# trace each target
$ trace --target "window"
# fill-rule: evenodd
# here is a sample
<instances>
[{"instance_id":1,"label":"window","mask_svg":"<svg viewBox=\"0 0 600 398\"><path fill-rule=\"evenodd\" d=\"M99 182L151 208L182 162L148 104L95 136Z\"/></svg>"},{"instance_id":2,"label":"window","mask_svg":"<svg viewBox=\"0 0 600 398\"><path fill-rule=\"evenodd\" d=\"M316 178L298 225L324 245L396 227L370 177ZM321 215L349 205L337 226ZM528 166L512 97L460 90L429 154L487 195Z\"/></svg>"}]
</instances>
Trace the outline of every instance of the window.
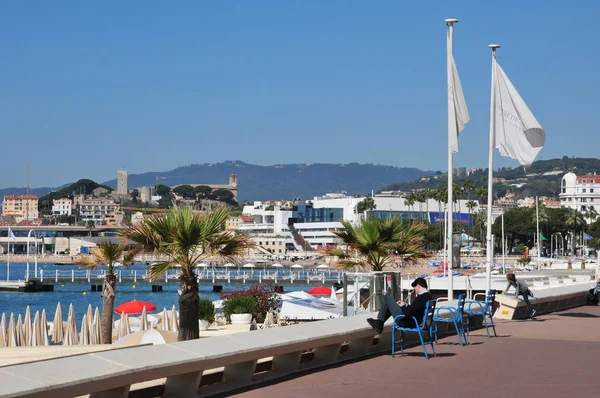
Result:
<instances>
[{"instance_id":1,"label":"window","mask_svg":"<svg viewBox=\"0 0 600 398\"><path fill-rule=\"evenodd\" d=\"M587 180L583 179L585 180L582 180L582 183L585 184L587 183Z\"/></svg>"},{"instance_id":2,"label":"window","mask_svg":"<svg viewBox=\"0 0 600 398\"><path fill-rule=\"evenodd\" d=\"M566 193L566 188L562 188L562 193Z\"/></svg>"},{"instance_id":3,"label":"window","mask_svg":"<svg viewBox=\"0 0 600 398\"><path fill-rule=\"evenodd\" d=\"M274 240L272 243L273 247L275 244Z\"/></svg>"},{"instance_id":4,"label":"window","mask_svg":"<svg viewBox=\"0 0 600 398\"><path fill-rule=\"evenodd\" d=\"M267 245L268 247L269 243L268 240L267 242L266 240L265 245Z\"/></svg>"},{"instance_id":5,"label":"window","mask_svg":"<svg viewBox=\"0 0 600 398\"><path fill-rule=\"evenodd\" d=\"M592 187L589 191L590 193L594 193L594 189Z\"/></svg>"},{"instance_id":6,"label":"window","mask_svg":"<svg viewBox=\"0 0 600 398\"><path fill-rule=\"evenodd\" d=\"M259 245L262 245L262 241L259 241Z\"/></svg>"},{"instance_id":7,"label":"window","mask_svg":"<svg viewBox=\"0 0 600 398\"><path fill-rule=\"evenodd\" d=\"M584 187L582 190L582 193L586 193L586 189Z\"/></svg>"}]
</instances>

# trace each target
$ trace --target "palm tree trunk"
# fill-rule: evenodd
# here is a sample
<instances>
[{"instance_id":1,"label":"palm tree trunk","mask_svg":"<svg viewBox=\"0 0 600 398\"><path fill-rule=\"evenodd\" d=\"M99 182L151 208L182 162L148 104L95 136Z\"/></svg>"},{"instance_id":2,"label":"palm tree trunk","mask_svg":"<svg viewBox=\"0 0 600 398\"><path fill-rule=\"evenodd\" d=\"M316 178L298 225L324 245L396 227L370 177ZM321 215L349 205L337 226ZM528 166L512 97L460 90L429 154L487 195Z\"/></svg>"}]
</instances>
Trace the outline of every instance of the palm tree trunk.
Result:
<instances>
[{"instance_id":1,"label":"palm tree trunk","mask_svg":"<svg viewBox=\"0 0 600 398\"><path fill-rule=\"evenodd\" d=\"M179 299L180 314L179 315L179 330L178 341L185 341L199 338L199 326L198 322L199 300L197 280L193 270L189 269L182 272L180 285L182 293Z\"/></svg>"},{"instance_id":2,"label":"palm tree trunk","mask_svg":"<svg viewBox=\"0 0 600 398\"><path fill-rule=\"evenodd\" d=\"M116 294L116 286L117 278L113 273L107 274L104 280L102 295L103 301L103 306L101 320L101 344L112 344L113 316L115 296Z\"/></svg>"}]
</instances>

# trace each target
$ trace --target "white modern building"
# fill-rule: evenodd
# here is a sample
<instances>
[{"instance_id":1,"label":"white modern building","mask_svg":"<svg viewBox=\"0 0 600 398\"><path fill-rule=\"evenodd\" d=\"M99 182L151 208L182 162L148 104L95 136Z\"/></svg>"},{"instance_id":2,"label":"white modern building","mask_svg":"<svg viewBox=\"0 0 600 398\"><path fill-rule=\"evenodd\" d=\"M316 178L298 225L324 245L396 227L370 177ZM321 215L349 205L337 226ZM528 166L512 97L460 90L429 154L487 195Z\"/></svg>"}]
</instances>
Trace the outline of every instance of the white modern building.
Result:
<instances>
[{"instance_id":1,"label":"white modern building","mask_svg":"<svg viewBox=\"0 0 600 398\"><path fill-rule=\"evenodd\" d=\"M579 176L573 173L566 173L561 180L561 190L559 196L561 202L561 206L571 208L583 213L585 213L592 208L596 209L600 208L600 177L595 174L591 174Z\"/></svg>"},{"instance_id":2,"label":"white modern building","mask_svg":"<svg viewBox=\"0 0 600 398\"><path fill-rule=\"evenodd\" d=\"M55 216L59 216L64 215L71 216L72 214L72 200L67 198L63 198L59 199L53 200L52 213Z\"/></svg>"},{"instance_id":3,"label":"white modern building","mask_svg":"<svg viewBox=\"0 0 600 398\"><path fill-rule=\"evenodd\" d=\"M384 219L395 217L399 217L406 220L413 219L436 223L443 219L443 206L432 200L427 203L416 204L409 207L403 197L373 197L377 208L362 214L358 214L355 209L357 204L365 198L361 197L349 197L344 194L328 194L320 197L316 197L309 203L295 204L291 210L284 210L279 206L268 205L258 202L244 207L243 215L251 218L252 222L245 222L239 225L239 231L247 233L252 236L257 245L274 253L279 253L282 245L284 250L293 250L302 251L320 249L336 244L340 242L333 232L342 228L342 220L353 222L358 222L361 217L369 216ZM459 222L470 222L465 200L460 200L455 206L456 213L454 219ZM479 210L477 206L472 212Z\"/></svg>"}]
</instances>

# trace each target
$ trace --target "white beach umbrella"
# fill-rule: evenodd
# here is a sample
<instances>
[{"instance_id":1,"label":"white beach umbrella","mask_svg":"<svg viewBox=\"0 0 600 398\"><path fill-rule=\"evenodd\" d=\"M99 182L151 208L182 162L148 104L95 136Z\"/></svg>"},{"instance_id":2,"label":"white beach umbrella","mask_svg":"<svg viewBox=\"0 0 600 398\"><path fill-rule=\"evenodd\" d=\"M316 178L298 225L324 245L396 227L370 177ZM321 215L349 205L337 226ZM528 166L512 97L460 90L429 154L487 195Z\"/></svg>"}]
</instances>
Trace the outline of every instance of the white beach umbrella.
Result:
<instances>
[{"instance_id":1,"label":"white beach umbrella","mask_svg":"<svg viewBox=\"0 0 600 398\"><path fill-rule=\"evenodd\" d=\"M17 346L23 346L24 344L24 338L23 327L22 318L20 314L19 313L17 320L17 322L15 326L16 330L16 334L15 335L17 342Z\"/></svg>"},{"instance_id":2,"label":"white beach umbrella","mask_svg":"<svg viewBox=\"0 0 600 398\"><path fill-rule=\"evenodd\" d=\"M279 263L275 263L270 266L276 268L280 268L285 267L281 264Z\"/></svg>"},{"instance_id":3,"label":"white beach umbrella","mask_svg":"<svg viewBox=\"0 0 600 398\"><path fill-rule=\"evenodd\" d=\"M168 314L166 308L163 308L162 315L162 319L160 327L161 330L169 330L169 325Z\"/></svg>"},{"instance_id":4,"label":"white beach umbrella","mask_svg":"<svg viewBox=\"0 0 600 398\"><path fill-rule=\"evenodd\" d=\"M101 320L99 310L97 306L95 309L94 316L92 322L92 329L94 329L93 333L95 338L95 341L90 343L93 344L102 344L101 339L101 333L100 324Z\"/></svg>"},{"instance_id":5,"label":"white beach umbrella","mask_svg":"<svg viewBox=\"0 0 600 398\"><path fill-rule=\"evenodd\" d=\"M336 294L336 290L334 286L332 286L331 291L330 299L338 301L337 295Z\"/></svg>"},{"instance_id":6,"label":"white beach umbrella","mask_svg":"<svg viewBox=\"0 0 600 398\"><path fill-rule=\"evenodd\" d=\"M78 345L79 339L76 323L76 319L73 306L70 303L67 321L66 330L63 342L63 345Z\"/></svg>"},{"instance_id":7,"label":"white beach umbrella","mask_svg":"<svg viewBox=\"0 0 600 398\"><path fill-rule=\"evenodd\" d=\"M200 268L208 268L209 266L209 264L203 263L199 263L195 265L195 267Z\"/></svg>"},{"instance_id":8,"label":"white beach umbrella","mask_svg":"<svg viewBox=\"0 0 600 398\"><path fill-rule=\"evenodd\" d=\"M142 330L147 330L147 325L148 321L147 316L146 306L144 306L142 312L140 319L140 329L138 330L144 331Z\"/></svg>"},{"instance_id":9,"label":"white beach umbrella","mask_svg":"<svg viewBox=\"0 0 600 398\"><path fill-rule=\"evenodd\" d=\"M300 264L294 264L289 268L296 269L303 269L304 267Z\"/></svg>"},{"instance_id":10,"label":"white beach umbrella","mask_svg":"<svg viewBox=\"0 0 600 398\"><path fill-rule=\"evenodd\" d=\"M245 264L241 267L244 268L253 268L257 267L255 265L251 263L246 263L248 264Z\"/></svg>"},{"instance_id":11,"label":"white beach umbrella","mask_svg":"<svg viewBox=\"0 0 600 398\"><path fill-rule=\"evenodd\" d=\"M125 314L125 335L130 334L132 333L130 320L129 315L130 314Z\"/></svg>"},{"instance_id":12,"label":"white beach umbrella","mask_svg":"<svg viewBox=\"0 0 600 398\"><path fill-rule=\"evenodd\" d=\"M226 268L234 267L236 266L235 264L231 263L227 263L222 266Z\"/></svg>"},{"instance_id":13,"label":"white beach umbrella","mask_svg":"<svg viewBox=\"0 0 600 398\"><path fill-rule=\"evenodd\" d=\"M55 314L53 324L52 343L57 343L62 342L64 337L64 330L62 316L62 311L60 301L57 305Z\"/></svg>"},{"instance_id":14,"label":"white beach umbrella","mask_svg":"<svg viewBox=\"0 0 600 398\"><path fill-rule=\"evenodd\" d=\"M0 348L6 347L7 337L7 330L6 317L5 313L2 313L2 316L0 320Z\"/></svg>"},{"instance_id":15,"label":"white beach umbrella","mask_svg":"<svg viewBox=\"0 0 600 398\"><path fill-rule=\"evenodd\" d=\"M170 330L174 332L178 332L179 328L178 315L175 306L173 304L170 316Z\"/></svg>"},{"instance_id":16,"label":"white beach umbrella","mask_svg":"<svg viewBox=\"0 0 600 398\"><path fill-rule=\"evenodd\" d=\"M34 347L40 345L41 335L40 324L39 311L36 311L34 318L32 329L30 345Z\"/></svg>"},{"instance_id":17,"label":"white beach umbrella","mask_svg":"<svg viewBox=\"0 0 600 398\"><path fill-rule=\"evenodd\" d=\"M18 345L17 338L17 333L15 321L13 312L11 314L9 320L9 322L7 332L7 347L17 347Z\"/></svg>"},{"instance_id":18,"label":"white beach umbrella","mask_svg":"<svg viewBox=\"0 0 600 398\"><path fill-rule=\"evenodd\" d=\"M89 333L89 326L87 316L87 314L84 314L82 321L81 326L80 336L78 344L81 345L88 345L90 344Z\"/></svg>"},{"instance_id":19,"label":"white beach umbrella","mask_svg":"<svg viewBox=\"0 0 600 398\"><path fill-rule=\"evenodd\" d=\"M49 346L48 327L47 317L45 309L42 310L40 325L40 329L41 335L40 345L45 346Z\"/></svg>"},{"instance_id":20,"label":"white beach umbrella","mask_svg":"<svg viewBox=\"0 0 600 398\"><path fill-rule=\"evenodd\" d=\"M21 342L21 346L29 346L31 345L32 333L32 328L31 313L30 308L28 305L25 312L25 316L23 320L23 334L24 338Z\"/></svg>"},{"instance_id":21,"label":"white beach umbrella","mask_svg":"<svg viewBox=\"0 0 600 398\"><path fill-rule=\"evenodd\" d=\"M318 269L328 269L329 267L329 266L325 264L321 264L316 267Z\"/></svg>"},{"instance_id":22,"label":"white beach umbrella","mask_svg":"<svg viewBox=\"0 0 600 398\"><path fill-rule=\"evenodd\" d=\"M93 319L93 310L91 304L88 304L87 314L88 327L90 326Z\"/></svg>"}]
</instances>

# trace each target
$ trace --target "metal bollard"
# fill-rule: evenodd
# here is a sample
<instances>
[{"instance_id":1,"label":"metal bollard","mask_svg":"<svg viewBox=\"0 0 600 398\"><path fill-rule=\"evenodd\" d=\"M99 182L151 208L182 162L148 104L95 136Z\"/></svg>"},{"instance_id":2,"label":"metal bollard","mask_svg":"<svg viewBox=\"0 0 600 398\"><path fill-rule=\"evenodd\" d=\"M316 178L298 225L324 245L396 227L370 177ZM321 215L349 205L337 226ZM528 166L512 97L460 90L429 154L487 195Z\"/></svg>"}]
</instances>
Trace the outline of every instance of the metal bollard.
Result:
<instances>
[{"instance_id":1,"label":"metal bollard","mask_svg":"<svg viewBox=\"0 0 600 398\"><path fill-rule=\"evenodd\" d=\"M55 270L55 283L58 282L58 275L59 271L57 270Z\"/></svg>"},{"instance_id":2,"label":"metal bollard","mask_svg":"<svg viewBox=\"0 0 600 398\"><path fill-rule=\"evenodd\" d=\"M43 282L43 269L41 269L40 272L40 281Z\"/></svg>"},{"instance_id":3,"label":"metal bollard","mask_svg":"<svg viewBox=\"0 0 600 398\"><path fill-rule=\"evenodd\" d=\"M71 281L74 282L74 270L72 270Z\"/></svg>"},{"instance_id":4,"label":"metal bollard","mask_svg":"<svg viewBox=\"0 0 600 398\"><path fill-rule=\"evenodd\" d=\"M137 281L137 270L132 271L134 272L134 283L138 282Z\"/></svg>"}]
</instances>

